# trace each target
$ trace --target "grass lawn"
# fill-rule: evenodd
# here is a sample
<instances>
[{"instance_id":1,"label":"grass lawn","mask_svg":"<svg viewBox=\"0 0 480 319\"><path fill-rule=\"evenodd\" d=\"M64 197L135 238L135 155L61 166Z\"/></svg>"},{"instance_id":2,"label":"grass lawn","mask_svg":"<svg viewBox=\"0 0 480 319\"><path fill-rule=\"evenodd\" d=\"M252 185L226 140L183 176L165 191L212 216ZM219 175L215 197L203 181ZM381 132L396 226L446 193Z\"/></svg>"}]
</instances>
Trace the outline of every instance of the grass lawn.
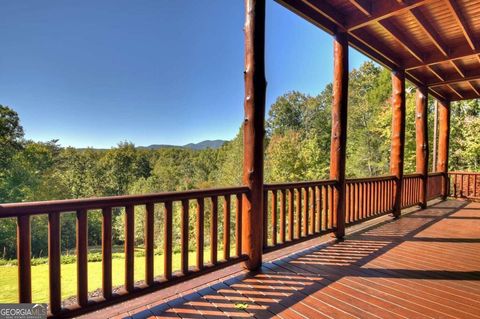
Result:
<instances>
[{"instance_id":1,"label":"grass lawn","mask_svg":"<svg viewBox=\"0 0 480 319\"><path fill-rule=\"evenodd\" d=\"M17 266L0 266L0 303L14 303L18 302L18 273ZM32 277L32 302L37 303L43 302L48 303L49 293L49 278L48 263L31 267ZM76 277L76 263L61 264L61 281L62 299L76 295L76 288L77 282ZM88 262L88 285L89 291L93 291L101 287L102 277L102 262ZM124 258L113 258L112 263L113 285L115 286L124 284L125 262ZM134 264L134 278L136 282L145 278L145 257L135 257ZM154 255L155 276L163 274L163 255ZM180 253L173 254L173 271L180 269ZM196 252L189 252L189 265L195 265ZM204 259L207 263L210 259L210 253L206 246ZM218 255L220 260L223 255L221 250L219 249Z\"/></svg>"}]
</instances>

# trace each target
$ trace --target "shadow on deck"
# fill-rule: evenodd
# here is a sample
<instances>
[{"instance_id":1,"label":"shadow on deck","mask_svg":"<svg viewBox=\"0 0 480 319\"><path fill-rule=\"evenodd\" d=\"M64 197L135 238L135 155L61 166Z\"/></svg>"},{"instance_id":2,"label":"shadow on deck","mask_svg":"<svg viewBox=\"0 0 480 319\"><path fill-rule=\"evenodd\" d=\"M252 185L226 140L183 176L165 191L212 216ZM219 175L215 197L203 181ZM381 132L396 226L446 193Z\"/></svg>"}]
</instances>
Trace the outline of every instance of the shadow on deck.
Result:
<instances>
[{"instance_id":1,"label":"shadow on deck","mask_svg":"<svg viewBox=\"0 0 480 319\"><path fill-rule=\"evenodd\" d=\"M400 220L383 222L346 237L346 241L320 245L286 257L264 263L263 268L258 273L242 273L178 294L171 298L154 301L137 309L115 316L119 318L222 318L226 317L239 318L253 317L258 318L430 318L480 318L480 204L446 200L427 209L404 215Z\"/></svg>"}]
</instances>

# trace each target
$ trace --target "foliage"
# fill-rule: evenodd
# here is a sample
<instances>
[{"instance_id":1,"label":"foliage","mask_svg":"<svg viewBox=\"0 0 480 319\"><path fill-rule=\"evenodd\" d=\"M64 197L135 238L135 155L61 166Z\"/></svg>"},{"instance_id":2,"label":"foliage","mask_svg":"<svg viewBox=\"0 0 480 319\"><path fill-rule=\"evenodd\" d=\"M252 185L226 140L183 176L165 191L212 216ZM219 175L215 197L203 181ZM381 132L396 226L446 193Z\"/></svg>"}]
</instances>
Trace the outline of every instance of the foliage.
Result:
<instances>
[{"instance_id":1,"label":"foliage","mask_svg":"<svg viewBox=\"0 0 480 319\"><path fill-rule=\"evenodd\" d=\"M241 126L234 139L217 149L196 150L177 148L150 150L136 148L133 143L123 142L108 150L62 148L57 141L37 142L26 140L18 114L10 108L0 104L0 202L16 202L150 193L238 185L242 185L243 131ZM329 177L332 91L332 84L328 84L320 94L313 96L296 91L288 92L278 98L270 107L266 121L265 158L265 182L277 182L324 179ZM350 72L347 138L347 176L353 177L385 175L389 172L391 128L391 109L389 101L391 93L391 77L389 72L368 61ZM450 170L478 170L480 165L480 118L480 100L452 103L450 154ZM415 91L407 85L407 103L405 161L405 172L415 172ZM47 215L32 216L32 257L42 261L47 255ZM13 259L16 255L16 220L12 218L0 219L0 259ZM76 219L74 212L61 215L61 246L64 254L75 248L75 233ZM100 211L89 211L89 245L100 245L102 216ZM114 208L113 213L113 243L120 246L124 240L124 209ZM155 245L160 251L163 246L164 208L160 205L155 205ZM140 206L135 209L136 245L143 245L145 208ZM433 148L433 101L429 102L429 144ZM205 208L205 230L210 228L211 202L207 201ZM174 225L180 224L180 208L177 202L173 211ZM196 216L191 213L189 235L194 239ZM174 227L174 250L178 249L179 227ZM223 214L219 214L219 237L223 234ZM223 208L223 200L219 199L219 213ZM232 215L232 229L236 226ZM207 245L210 239L208 234L205 238ZM64 260L73 258L67 255Z\"/></svg>"}]
</instances>

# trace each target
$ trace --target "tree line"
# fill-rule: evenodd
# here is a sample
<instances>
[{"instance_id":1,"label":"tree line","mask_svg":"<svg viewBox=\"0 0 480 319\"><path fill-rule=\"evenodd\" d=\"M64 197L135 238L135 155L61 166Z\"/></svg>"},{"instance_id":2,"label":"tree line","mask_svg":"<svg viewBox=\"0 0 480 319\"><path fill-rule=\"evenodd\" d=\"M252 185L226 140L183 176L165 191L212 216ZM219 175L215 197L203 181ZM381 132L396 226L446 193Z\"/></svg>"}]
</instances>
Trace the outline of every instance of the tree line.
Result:
<instances>
[{"instance_id":1,"label":"tree line","mask_svg":"<svg viewBox=\"0 0 480 319\"><path fill-rule=\"evenodd\" d=\"M129 142L122 142L109 150L81 149L60 146L57 140L42 142L26 140L18 114L10 107L0 105L0 203L136 194L241 185L242 178L243 140L241 127L235 138L217 149L195 150L176 148L168 148L155 150L139 149ZM326 179L329 174L332 91L332 84L328 84L317 97L295 91L288 92L281 96L270 106L266 123L265 160L265 182L277 182ZM389 72L370 62L366 62L361 67L350 71L347 156L347 177L378 176L388 174L389 169L391 122L391 80ZM450 170L464 170L479 171L480 143L478 139L480 131L480 100L452 103L450 155ZM407 84L407 118L405 156L405 173L415 172L415 90ZM0 258L15 258L16 228L15 219L0 219ZM38 257L45 256L47 251L47 216L40 215L32 218L32 255ZM75 214L62 214L62 248L65 252L75 247ZM101 212L89 212L89 245L101 244ZM118 208L114 213L114 244L123 244L123 213ZM137 241L140 246L143 241L143 210L136 211ZM433 147L433 100L429 101L429 135L430 151ZM156 214L156 230L161 232L163 221L160 209ZM178 238L180 230L174 230L174 238ZM161 248L161 235L156 243ZM190 223L192 236L194 232L193 223ZM207 206L206 226L209 222Z\"/></svg>"}]
</instances>

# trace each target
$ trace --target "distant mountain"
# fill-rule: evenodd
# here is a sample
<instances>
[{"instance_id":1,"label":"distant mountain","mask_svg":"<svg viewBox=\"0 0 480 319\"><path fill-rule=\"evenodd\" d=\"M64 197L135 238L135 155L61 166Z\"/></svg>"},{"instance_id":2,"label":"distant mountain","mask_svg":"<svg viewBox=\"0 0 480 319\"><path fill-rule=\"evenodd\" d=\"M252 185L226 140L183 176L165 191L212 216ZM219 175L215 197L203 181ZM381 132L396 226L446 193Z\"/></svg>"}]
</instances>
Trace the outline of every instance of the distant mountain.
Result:
<instances>
[{"instance_id":1,"label":"distant mountain","mask_svg":"<svg viewBox=\"0 0 480 319\"><path fill-rule=\"evenodd\" d=\"M143 146L137 147L140 149L149 149L153 150L165 148L181 148L197 150L203 150L209 148L216 149L221 147L227 141L223 140L207 140L197 143L191 143L181 146L176 145L158 144L154 144L147 146Z\"/></svg>"}]
</instances>

